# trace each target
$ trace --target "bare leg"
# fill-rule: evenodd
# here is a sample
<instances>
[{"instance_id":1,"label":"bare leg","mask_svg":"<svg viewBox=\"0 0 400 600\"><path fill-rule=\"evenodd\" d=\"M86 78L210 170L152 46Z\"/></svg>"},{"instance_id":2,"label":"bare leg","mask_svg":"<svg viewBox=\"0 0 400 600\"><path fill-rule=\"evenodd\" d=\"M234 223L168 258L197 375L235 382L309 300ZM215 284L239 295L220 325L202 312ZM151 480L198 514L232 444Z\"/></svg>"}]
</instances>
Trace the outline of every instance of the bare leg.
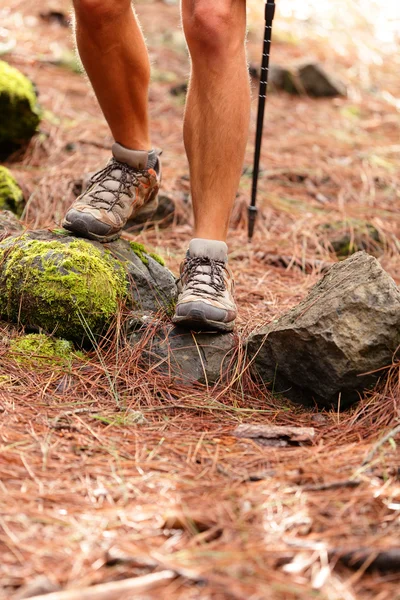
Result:
<instances>
[{"instance_id":1,"label":"bare leg","mask_svg":"<svg viewBox=\"0 0 400 600\"><path fill-rule=\"evenodd\" d=\"M191 185L195 222L195 237L222 241L226 239L232 207L239 183L248 133L250 110L250 92L245 47L246 21L246 0L182 0L182 16L184 29L191 57L191 75L184 121L184 142L190 166Z\"/></svg>"},{"instance_id":2,"label":"bare leg","mask_svg":"<svg viewBox=\"0 0 400 600\"><path fill-rule=\"evenodd\" d=\"M150 64L144 39L130 0L74 0L76 40L81 59L108 124L115 140L126 147L138 150L149 150L151 146L149 131L148 104L148 91L150 76Z\"/></svg>"}]
</instances>

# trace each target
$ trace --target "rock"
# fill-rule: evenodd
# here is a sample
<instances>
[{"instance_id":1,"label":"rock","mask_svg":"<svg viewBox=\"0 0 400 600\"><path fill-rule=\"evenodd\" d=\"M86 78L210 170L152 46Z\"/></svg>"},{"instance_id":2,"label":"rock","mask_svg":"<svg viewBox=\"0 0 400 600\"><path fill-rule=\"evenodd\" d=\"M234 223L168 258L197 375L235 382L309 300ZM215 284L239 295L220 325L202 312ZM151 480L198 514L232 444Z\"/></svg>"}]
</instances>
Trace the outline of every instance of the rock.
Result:
<instances>
[{"instance_id":1,"label":"rock","mask_svg":"<svg viewBox=\"0 0 400 600\"><path fill-rule=\"evenodd\" d=\"M72 341L90 340L105 331L116 314L120 303L125 303L134 310L156 311L172 308L176 295L176 286L173 274L161 264L161 259L156 255L147 253L143 245L120 240L104 245L97 242L76 238L62 232L36 231L6 238L0 244L0 316L12 322L19 322L34 330L41 329Z\"/></svg>"},{"instance_id":2,"label":"rock","mask_svg":"<svg viewBox=\"0 0 400 600\"><path fill-rule=\"evenodd\" d=\"M283 90L291 94L295 94L299 93L298 88L298 83L296 78L296 74L295 70L277 65L271 65L269 75L269 79L268 83L273 87L279 90Z\"/></svg>"},{"instance_id":3,"label":"rock","mask_svg":"<svg viewBox=\"0 0 400 600\"><path fill-rule=\"evenodd\" d=\"M296 402L311 405L347 407L359 399L359 392L375 384L382 372L371 373L392 363L392 357L400 342L400 292L393 280L381 267L375 258L363 252L359 252L332 267L328 272L310 291L307 297L297 306L277 320L250 336L246 344L249 358L254 357L254 371L275 393L279 393Z\"/></svg>"},{"instance_id":4,"label":"rock","mask_svg":"<svg viewBox=\"0 0 400 600\"><path fill-rule=\"evenodd\" d=\"M308 95L316 97L323 97L346 96L346 86L340 81L327 72L322 66L317 63L308 63L298 67L297 74L302 87Z\"/></svg>"},{"instance_id":5,"label":"rock","mask_svg":"<svg viewBox=\"0 0 400 600\"><path fill-rule=\"evenodd\" d=\"M170 90L170 94L173 96L178 97L185 97L187 93L188 88L188 84L186 81L175 85L171 86Z\"/></svg>"},{"instance_id":6,"label":"rock","mask_svg":"<svg viewBox=\"0 0 400 600\"><path fill-rule=\"evenodd\" d=\"M283 90L293 94L298 93L298 85L295 81L296 74L294 70L277 64L269 64L268 85L278 90ZM249 73L251 77L260 80L261 70L259 64L251 63L249 66Z\"/></svg>"},{"instance_id":7,"label":"rock","mask_svg":"<svg viewBox=\"0 0 400 600\"><path fill-rule=\"evenodd\" d=\"M13 338L10 343L9 350L10 355L17 363L32 365L32 363L45 366L52 365L62 365L66 366L71 365L72 361L77 358L83 358L81 353L75 353L74 348L72 343L66 340L52 337L45 334L35 334L33 333Z\"/></svg>"},{"instance_id":8,"label":"rock","mask_svg":"<svg viewBox=\"0 0 400 600\"><path fill-rule=\"evenodd\" d=\"M158 199L158 205L149 204L142 208L138 214L132 219L127 222L124 229L131 232L136 232L146 228L157 226L161 228L165 228L169 226L173 223L182 224L187 224L190 220L192 212L192 208L190 196L187 192L179 191L175 191L167 194L159 194Z\"/></svg>"},{"instance_id":9,"label":"rock","mask_svg":"<svg viewBox=\"0 0 400 600\"><path fill-rule=\"evenodd\" d=\"M258 424L252 424L242 423L236 427L233 433L234 437L251 439L263 446L277 446L281 447L306 444L311 443L315 436L315 432L314 428L306 427L281 426Z\"/></svg>"},{"instance_id":10,"label":"rock","mask_svg":"<svg viewBox=\"0 0 400 600\"><path fill-rule=\"evenodd\" d=\"M143 318L144 325L138 329L138 321L133 319L128 327L128 342L133 345L140 343L142 348L142 362L149 367L154 367L157 372L168 375L175 381L186 383L198 382L208 384L214 384L227 378L232 370L237 344L236 336L228 333L217 333L213 332L195 333L170 325L160 324L155 328L150 319Z\"/></svg>"},{"instance_id":11,"label":"rock","mask_svg":"<svg viewBox=\"0 0 400 600\"><path fill-rule=\"evenodd\" d=\"M173 198L169 195L163 194L158 194L158 203L151 202L143 207L138 215L137 215L132 219L127 221L124 229L130 231L137 231L149 226L156 224L162 227L166 227L172 223L175 211L175 203Z\"/></svg>"},{"instance_id":12,"label":"rock","mask_svg":"<svg viewBox=\"0 0 400 600\"><path fill-rule=\"evenodd\" d=\"M324 224L320 227L322 242L327 249L332 248L337 256L341 258L347 257L362 249L377 257L383 253L384 249L384 240L381 234L371 223L357 219L350 219L345 221L335 221Z\"/></svg>"},{"instance_id":13,"label":"rock","mask_svg":"<svg viewBox=\"0 0 400 600\"><path fill-rule=\"evenodd\" d=\"M9 170L5 166L0 166L0 210L5 210L10 211L19 217L21 216L25 205L23 193L21 189Z\"/></svg>"},{"instance_id":14,"label":"rock","mask_svg":"<svg viewBox=\"0 0 400 600\"><path fill-rule=\"evenodd\" d=\"M5 62L0 60L0 112L1 116L0 127L0 151L2 155L8 155L18 147L30 140L36 131L40 121L40 112L37 101L37 96L32 82L19 71Z\"/></svg>"},{"instance_id":15,"label":"rock","mask_svg":"<svg viewBox=\"0 0 400 600\"><path fill-rule=\"evenodd\" d=\"M268 84L279 90L283 90L291 94L306 94L316 97L332 97L340 95L345 96L347 92L345 84L327 72L320 64L312 62L299 65L295 65L287 67L275 64L270 64ZM249 71L251 76L260 79L260 66L250 65Z\"/></svg>"},{"instance_id":16,"label":"rock","mask_svg":"<svg viewBox=\"0 0 400 600\"><path fill-rule=\"evenodd\" d=\"M16 217L15 214L8 210L0 210L0 240L1 240L9 236L22 231L23 227Z\"/></svg>"},{"instance_id":17,"label":"rock","mask_svg":"<svg viewBox=\"0 0 400 600\"><path fill-rule=\"evenodd\" d=\"M40 12L39 15L42 20L50 24L56 24L62 27L69 28L71 25L71 18L69 14L60 9L61 8L56 7L51 9Z\"/></svg>"}]
</instances>

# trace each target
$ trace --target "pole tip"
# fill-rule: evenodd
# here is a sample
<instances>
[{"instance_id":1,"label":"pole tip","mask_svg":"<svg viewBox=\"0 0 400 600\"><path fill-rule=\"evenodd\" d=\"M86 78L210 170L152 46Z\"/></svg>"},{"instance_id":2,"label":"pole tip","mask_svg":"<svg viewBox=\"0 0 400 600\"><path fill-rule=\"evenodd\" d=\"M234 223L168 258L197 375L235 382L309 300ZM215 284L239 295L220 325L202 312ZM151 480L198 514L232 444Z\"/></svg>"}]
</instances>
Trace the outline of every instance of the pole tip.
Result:
<instances>
[{"instance_id":1,"label":"pole tip","mask_svg":"<svg viewBox=\"0 0 400 600\"><path fill-rule=\"evenodd\" d=\"M254 231L255 223L258 210L256 206L250 205L248 208L248 242L250 243L252 239Z\"/></svg>"}]
</instances>

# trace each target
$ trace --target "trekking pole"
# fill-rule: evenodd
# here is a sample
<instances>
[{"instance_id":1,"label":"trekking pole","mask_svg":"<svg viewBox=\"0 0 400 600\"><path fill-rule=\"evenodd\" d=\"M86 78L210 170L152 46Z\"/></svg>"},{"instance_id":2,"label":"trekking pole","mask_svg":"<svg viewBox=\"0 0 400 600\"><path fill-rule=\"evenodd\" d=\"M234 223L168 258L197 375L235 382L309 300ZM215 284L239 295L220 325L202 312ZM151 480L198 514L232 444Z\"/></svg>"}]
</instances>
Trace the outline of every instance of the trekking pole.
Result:
<instances>
[{"instance_id":1,"label":"trekking pole","mask_svg":"<svg viewBox=\"0 0 400 600\"><path fill-rule=\"evenodd\" d=\"M248 238L250 243L253 236L256 217L258 210L256 206L257 189L259 172L259 168L261 147L265 108L266 95L267 91L270 53L272 24L275 11L275 5L274 0L266 0L265 9L265 33L264 37L259 90L259 95L257 119L255 147L252 184L251 202L248 208Z\"/></svg>"}]
</instances>

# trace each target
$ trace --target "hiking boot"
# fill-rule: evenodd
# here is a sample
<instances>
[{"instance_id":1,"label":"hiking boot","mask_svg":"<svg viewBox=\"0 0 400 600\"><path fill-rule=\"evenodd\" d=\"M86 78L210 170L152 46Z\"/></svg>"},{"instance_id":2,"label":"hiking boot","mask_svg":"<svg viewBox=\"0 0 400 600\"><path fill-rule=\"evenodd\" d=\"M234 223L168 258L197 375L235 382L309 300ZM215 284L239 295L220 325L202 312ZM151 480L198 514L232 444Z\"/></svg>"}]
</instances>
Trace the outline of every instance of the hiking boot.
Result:
<instances>
[{"instance_id":1,"label":"hiking boot","mask_svg":"<svg viewBox=\"0 0 400 600\"><path fill-rule=\"evenodd\" d=\"M74 202L66 214L62 224L64 228L78 235L101 242L111 242L119 237L124 226L128 220L133 218L142 209L147 209L149 204L155 210L161 178L161 166L158 154L153 150L149 152L130 150L115 142L112 147L113 156L105 167L91 177L87 188Z\"/></svg>"},{"instance_id":2,"label":"hiking boot","mask_svg":"<svg viewBox=\"0 0 400 600\"><path fill-rule=\"evenodd\" d=\"M232 274L227 265L227 246L224 242L197 238L192 240L189 245L189 249L180 269L180 278L178 282L179 295L173 322L196 331L207 330L233 331L237 311L233 296L234 283Z\"/></svg>"}]
</instances>

